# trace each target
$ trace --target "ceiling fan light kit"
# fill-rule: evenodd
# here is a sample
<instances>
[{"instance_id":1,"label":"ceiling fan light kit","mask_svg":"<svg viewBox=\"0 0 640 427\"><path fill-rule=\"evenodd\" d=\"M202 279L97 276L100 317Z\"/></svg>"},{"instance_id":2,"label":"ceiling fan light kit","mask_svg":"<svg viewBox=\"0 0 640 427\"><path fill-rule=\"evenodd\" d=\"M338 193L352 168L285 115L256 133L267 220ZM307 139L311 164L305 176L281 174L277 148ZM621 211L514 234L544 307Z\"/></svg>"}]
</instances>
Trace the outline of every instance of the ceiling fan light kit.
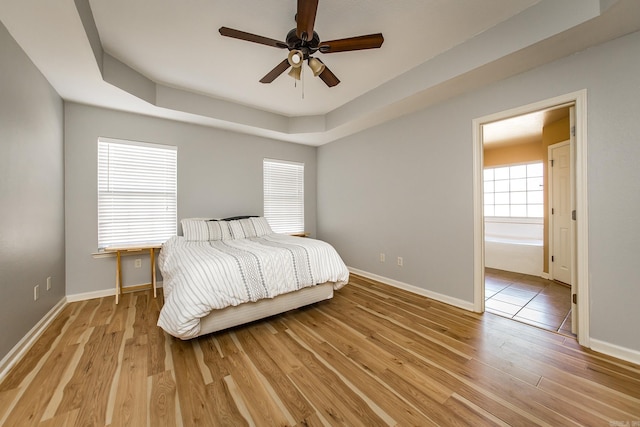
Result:
<instances>
[{"instance_id":1,"label":"ceiling fan light kit","mask_svg":"<svg viewBox=\"0 0 640 427\"><path fill-rule=\"evenodd\" d=\"M298 50L291 50L287 58L289 63L292 67L297 68L301 67L303 62L304 56L303 52Z\"/></svg>"},{"instance_id":2,"label":"ceiling fan light kit","mask_svg":"<svg viewBox=\"0 0 640 427\"><path fill-rule=\"evenodd\" d=\"M349 51L380 48L384 40L382 34L380 33L321 42L318 34L314 31L314 27L318 4L318 0L297 0L296 28L290 30L286 35L285 42L225 27L220 27L219 31L222 36L239 39L282 49L288 49L289 53L286 59L277 65L259 81L263 83L270 83L291 67L288 75L300 81L302 63L306 60L314 75L322 80L329 87L335 86L341 82L320 59L310 56L317 52L324 54Z\"/></svg>"},{"instance_id":3,"label":"ceiling fan light kit","mask_svg":"<svg viewBox=\"0 0 640 427\"><path fill-rule=\"evenodd\" d=\"M290 76L296 80L300 80L301 78L301 72L302 68L300 67L292 67L288 74Z\"/></svg>"},{"instance_id":4,"label":"ceiling fan light kit","mask_svg":"<svg viewBox=\"0 0 640 427\"><path fill-rule=\"evenodd\" d=\"M319 76L324 70L326 67L319 59L311 57L309 57L308 62L309 67L311 68L315 77Z\"/></svg>"}]
</instances>

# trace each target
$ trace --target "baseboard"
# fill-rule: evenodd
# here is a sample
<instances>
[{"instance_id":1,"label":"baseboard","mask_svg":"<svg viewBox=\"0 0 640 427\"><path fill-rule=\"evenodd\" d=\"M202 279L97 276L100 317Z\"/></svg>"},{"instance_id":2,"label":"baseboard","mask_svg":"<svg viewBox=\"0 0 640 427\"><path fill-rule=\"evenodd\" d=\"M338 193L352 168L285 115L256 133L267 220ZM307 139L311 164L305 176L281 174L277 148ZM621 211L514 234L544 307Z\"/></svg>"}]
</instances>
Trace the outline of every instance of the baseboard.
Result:
<instances>
[{"instance_id":1,"label":"baseboard","mask_svg":"<svg viewBox=\"0 0 640 427\"><path fill-rule=\"evenodd\" d=\"M350 267L348 267L349 271L355 274L386 284L423 296L469 311L474 311L474 306L473 302L469 302L431 291L412 285L402 282Z\"/></svg>"},{"instance_id":2,"label":"baseboard","mask_svg":"<svg viewBox=\"0 0 640 427\"><path fill-rule=\"evenodd\" d=\"M62 298L56 305L52 307L46 315L41 319L36 324L7 354L0 362L0 381L2 381L11 368L19 361L49 325L57 316L66 305L66 298Z\"/></svg>"},{"instance_id":3,"label":"baseboard","mask_svg":"<svg viewBox=\"0 0 640 427\"><path fill-rule=\"evenodd\" d=\"M592 338L590 338L590 348L595 351L627 361L633 363L640 365L640 351L634 350Z\"/></svg>"},{"instance_id":4,"label":"baseboard","mask_svg":"<svg viewBox=\"0 0 640 427\"><path fill-rule=\"evenodd\" d=\"M88 300L98 298L106 297L115 295L115 288L109 289L75 294L67 295L67 302L74 302ZM125 293L130 288L136 288L144 285L134 285L123 288ZM163 281L159 281L155 283L157 289L163 287Z\"/></svg>"}]
</instances>

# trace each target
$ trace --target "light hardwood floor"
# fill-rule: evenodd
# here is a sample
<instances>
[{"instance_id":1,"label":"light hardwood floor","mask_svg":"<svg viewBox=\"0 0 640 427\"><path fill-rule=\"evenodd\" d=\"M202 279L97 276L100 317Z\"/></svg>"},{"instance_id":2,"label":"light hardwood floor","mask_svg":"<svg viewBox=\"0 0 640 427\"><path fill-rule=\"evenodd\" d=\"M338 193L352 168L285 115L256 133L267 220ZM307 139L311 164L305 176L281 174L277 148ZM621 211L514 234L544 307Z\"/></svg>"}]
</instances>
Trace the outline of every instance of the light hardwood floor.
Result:
<instances>
[{"instance_id":1,"label":"light hardwood floor","mask_svg":"<svg viewBox=\"0 0 640 427\"><path fill-rule=\"evenodd\" d=\"M640 367L581 348L574 339L487 313L478 315L352 275L351 283L336 293L334 299L245 326L185 342L164 334L155 324L162 299L153 299L149 291L125 294L117 307L112 297L69 304L0 385L0 425L9 426L129 425L134 426L300 425L307 426L332 425L470 426L501 425L585 426L640 425Z\"/></svg>"}]
</instances>

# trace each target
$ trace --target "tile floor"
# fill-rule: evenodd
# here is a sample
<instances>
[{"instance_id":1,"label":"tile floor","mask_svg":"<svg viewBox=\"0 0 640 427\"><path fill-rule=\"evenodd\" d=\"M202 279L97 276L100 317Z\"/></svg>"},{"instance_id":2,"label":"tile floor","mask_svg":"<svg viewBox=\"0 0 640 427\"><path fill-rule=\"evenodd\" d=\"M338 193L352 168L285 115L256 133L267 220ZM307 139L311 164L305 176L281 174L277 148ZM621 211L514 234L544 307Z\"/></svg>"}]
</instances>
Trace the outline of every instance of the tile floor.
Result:
<instances>
[{"instance_id":1,"label":"tile floor","mask_svg":"<svg viewBox=\"0 0 640 427\"><path fill-rule=\"evenodd\" d=\"M485 307L486 311L545 329L572 336L571 331L571 318L570 287L559 283L534 276L488 268L485 268Z\"/></svg>"}]
</instances>

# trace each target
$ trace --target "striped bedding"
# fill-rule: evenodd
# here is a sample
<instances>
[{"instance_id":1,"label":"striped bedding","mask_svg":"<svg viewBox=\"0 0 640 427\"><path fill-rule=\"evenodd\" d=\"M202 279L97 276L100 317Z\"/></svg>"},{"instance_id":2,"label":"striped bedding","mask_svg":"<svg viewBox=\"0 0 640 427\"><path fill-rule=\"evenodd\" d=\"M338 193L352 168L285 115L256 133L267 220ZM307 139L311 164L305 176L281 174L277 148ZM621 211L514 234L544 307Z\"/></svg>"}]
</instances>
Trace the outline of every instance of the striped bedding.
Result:
<instances>
[{"instance_id":1,"label":"striped bedding","mask_svg":"<svg viewBox=\"0 0 640 427\"><path fill-rule=\"evenodd\" d=\"M280 234L268 234L264 236L232 240L202 241L188 241L180 236L175 236L164 243L158 258L158 265L162 274L165 301L158 320L158 325L168 333L179 338L186 339L198 336L200 329L200 319L214 310L273 297L324 282L335 282L334 289L339 289L348 282L349 273L344 263L332 246L323 241Z\"/></svg>"}]
</instances>

